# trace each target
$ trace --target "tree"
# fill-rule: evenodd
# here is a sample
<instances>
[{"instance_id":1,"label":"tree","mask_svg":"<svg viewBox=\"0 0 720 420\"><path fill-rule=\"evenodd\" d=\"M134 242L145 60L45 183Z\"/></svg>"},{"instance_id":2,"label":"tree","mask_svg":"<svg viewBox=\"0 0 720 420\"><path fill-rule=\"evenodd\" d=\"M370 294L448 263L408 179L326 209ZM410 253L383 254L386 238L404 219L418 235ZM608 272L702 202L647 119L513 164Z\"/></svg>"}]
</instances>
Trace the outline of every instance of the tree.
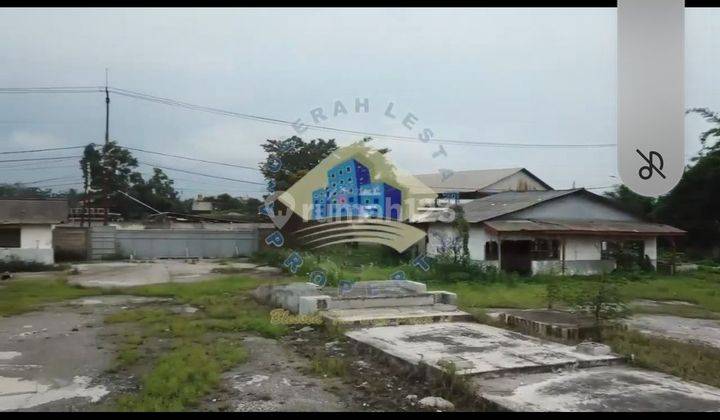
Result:
<instances>
[{"instance_id":1,"label":"tree","mask_svg":"<svg viewBox=\"0 0 720 420\"><path fill-rule=\"evenodd\" d=\"M701 248L706 251L720 243L720 115L705 108L694 108L687 113L698 113L715 126L700 134L701 152L693 159L694 164L688 167L677 186L668 194L659 199L654 214L657 220L683 229L688 232L687 239L689 245Z\"/></svg>"},{"instance_id":2,"label":"tree","mask_svg":"<svg viewBox=\"0 0 720 420\"><path fill-rule=\"evenodd\" d=\"M625 304L622 296L619 291L618 282L607 276L603 275L598 281L588 281L584 282L580 289L573 294L567 294L566 300L571 303L572 311L589 314L593 317L595 333L595 339L602 342L602 331L608 321L622 317L628 313L628 308Z\"/></svg>"},{"instance_id":3,"label":"tree","mask_svg":"<svg viewBox=\"0 0 720 420\"><path fill-rule=\"evenodd\" d=\"M318 139L305 142L300 137L294 136L284 140L268 139L262 146L267 154L265 162L261 164L260 169L264 177L269 181L274 181L276 190L283 191L288 189L335 150L337 146L334 139L326 140ZM281 169L275 171L274 165L278 161Z\"/></svg>"},{"instance_id":4,"label":"tree","mask_svg":"<svg viewBox=\"0 0 720 420\"><path fill-rule=\"evenodd\" d=\"M104 206L104 191L110 192L119 191L128 192L133 184L143 181L140 173L133 171L138 166L138 162L127 149L119 147L113 140L103 145L99 151L93 143L85 148L80 164L83 175L84 186L92 192L88 198L97 206Z\"/></svg>"},{"instance_id":5,"label":"tree","mask_svg":"<svg viewBox=\"0 0 720 420\"><path fill-rule=\"evenodd\" d=\"M604 195L617 203L621 207L627 211L649 219L652 218L652 214L656 204L657 200L654 198L642 196L635 193L626 186L622 184L616 187L614 191L605 192Z\"/></svg>"},{"instance_id":6,"label":"tree","mask_svg":"<svg viewBox=\"0 0 720 420\"><path fill-rule=\"evenodd\" d=\"M459 261L463 263L468 262L470 258L469 247L469 234L470 226L464 216L464 211L463 206L457 205L452 207L455 212L455 217L453 221L453 226L458 233L458 235L461 240L461 261Z\"/></svg>"},{"instance_id":7,"label":"tree","mask_svg":"<svg viewBox=\"0 0 720 420\"><path fill-rule=\"evenodd\" d=\"M161 212L184 212L185 210L177 192L174 188L174 182L160 168L153 168L153 175L148 181L144 181L142 177L135 179L133 185L129 188L128 194ZM151 211L147 208L126 198L117 197L118 207L128 218L139 218Z\"/></svg>"}]
</instances>

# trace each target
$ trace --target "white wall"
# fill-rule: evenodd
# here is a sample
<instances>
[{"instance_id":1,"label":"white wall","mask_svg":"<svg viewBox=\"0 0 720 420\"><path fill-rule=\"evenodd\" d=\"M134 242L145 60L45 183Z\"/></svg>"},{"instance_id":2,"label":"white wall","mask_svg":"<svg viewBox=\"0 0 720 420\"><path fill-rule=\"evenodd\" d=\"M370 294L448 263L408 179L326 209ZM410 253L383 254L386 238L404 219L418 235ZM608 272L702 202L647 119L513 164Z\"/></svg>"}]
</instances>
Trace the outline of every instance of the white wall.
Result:
<instances>
[{"instance_id":1,"label":"white wall","mask_svg":"<svg viewBox=\"0 0 720 420\"><path fill-rule=\"evenodd\" d=\"M52 225L21 225L21 248L28 249L52 249Z\"/></svg>"},{"instance_id":2,"label":"white wall","mask_svg":"<svg viewBox=\"0 0 720 420\"><path fill-rule=\"evenodd\" d=\"M601 243L602 239L599 237L568 237L565 241L565 261L578 261L601 260Z\"/></svg>"},{"instance_id":3,"label":"white wall","mask_svg":"<svg viewBox=\"0 0 720 420\"><path fill-rule=\"evenodd\" d=\"M448 238L445 240L450 240L450 238L454 238L459 236L457 232L451 224L447 223L434 223L429 226L427 233L428 242L426 250L426 254L431 257L438 255L438 250L442 244L442 238Z\"/></svg>"},{"instance_id":4,"label":"white wall","mask_svg":"<svg viewBox=\"0 0 720 420\"><path fill-rule=\"evenodd\" d=\"M611 271L615 266L614 261L601 261L602 242L605 238L598 236L571 236L565 238L565 274L578 274L583 275ZM500 241L496 235L487 232L482 224L472 224L470 228L468 246L471 259L480 262L492 265L498 265L498 261L491 261L485 262L485 243L489 241ZM452 224L446 223L434 223L429 226L428 233L427 255L434 256L438 254L437 249L442 245L438 234L447 238L459 237ZM560 273L561 259L549 261L533 261L533 274L554 272ZM656 238L644 239L645 252L655 265L657 257L657 244ZM501 240L533 240L532 236L520 234L504 235Z\"/></svg>"},{"instance_id":5,"label":"white wall","mask_svg":"<svg viewBox=\"0 0 720 420\"><path fill-rule=\"evenodd\" d=\"M54 264L54 254L52 244L52 225L20 225L20 248L0 248L0 259L9 259L16 258L22 261L33 261L45 264Z\"/></svg>"},{"instance_id":6,"label":"white wall","mask_svg":"<svg viewBox=\"0 0 720 420\"><path fill-rule=\"evenodd\" d=\"M497 241L497 235L489 234L482 225L471 225L469 236L469 241L468 245L470 256L472 260L481 261L485 261L485 243L489 241Z\"/></svg>"},{"instance_id":7,"label":"white wall","mask_svg":"<svg viewBox=\"0 0 720 420\"><path fill-rule=\"evenodd\" d=\"M653 263L655 263L657 259L657 238L650 238L644 240L644 247L645 253L650 259Z\"/></svg>"}]
</instances>

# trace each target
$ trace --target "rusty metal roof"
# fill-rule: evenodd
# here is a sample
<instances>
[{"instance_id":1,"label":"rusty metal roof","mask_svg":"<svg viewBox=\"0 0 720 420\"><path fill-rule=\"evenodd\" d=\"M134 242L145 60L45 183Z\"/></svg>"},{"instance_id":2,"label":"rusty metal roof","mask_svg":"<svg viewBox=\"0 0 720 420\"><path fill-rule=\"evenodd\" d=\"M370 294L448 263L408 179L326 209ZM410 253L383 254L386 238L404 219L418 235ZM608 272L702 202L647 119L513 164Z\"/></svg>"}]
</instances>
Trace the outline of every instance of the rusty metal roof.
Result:
<instances>
[{"instance_id":1,"label":"rusty metal roof","mask_svg":"<svg viewBox=\"0 0 720 420\"><path fill-rule=\"evenodd\" d=\"M590 220L586 221L572 220L490 220L484 222L485 226L492 231L499 233L517 233L522 232L534 234L571 234L604 235L612 234L634 236L677 236L685 234L686 232L668 225L644 222L616 221L598 221Z\"/></svg>"},{"instance_id":2,"label":"rusty metal roof","mask_svg":"<svg viewBox=\"0 0 720 420\"><path fill-rule=\"evenodd\" d=\"M56 224L66 222L69 210L67 200L63 199L30 199L8 198L0 198L0 224Z\"/></svg>"}]
</instances>

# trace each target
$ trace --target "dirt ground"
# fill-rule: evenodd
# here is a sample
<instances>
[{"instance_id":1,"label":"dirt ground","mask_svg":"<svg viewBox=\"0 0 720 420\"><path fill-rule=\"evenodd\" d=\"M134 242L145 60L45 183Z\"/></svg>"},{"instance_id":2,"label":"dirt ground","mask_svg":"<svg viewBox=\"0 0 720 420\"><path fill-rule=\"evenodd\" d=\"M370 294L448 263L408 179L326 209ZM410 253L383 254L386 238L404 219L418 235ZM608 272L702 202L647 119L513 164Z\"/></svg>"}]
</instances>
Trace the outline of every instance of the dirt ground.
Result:
<instances>
[{"instance_id":1,"label":"dirt ground","mask_svg":"<svg viewBox=\"0 0 720 420\"><path fill-rule=\"evenodd\" d=\"M45 306L43 310L0 319L0 411L87 411L112 410L115 396L140 389L142 376L151 366L140 364L130 369L116 371L111 367L124 331L123 326L103 323L104 317L115 312L141 307L159 307L184 308L171 300L120 295L109 295L79 299ZM424 378L411 378L401 372L393 373L385 364L358 353L338 335L330 335L315 325L310 332L296 325L286 337L276 340L245 333L237 333L249 355L248 360L224 374L220 388L206 397L196 409L202 411L415 411L415 400L431 395L430 387ZM312 364L318 358L341 360L343 371L339 376L313 371ZM150 347L159 354L163 352L163 343L157 342Z\"/></svg>"}]
</instances>

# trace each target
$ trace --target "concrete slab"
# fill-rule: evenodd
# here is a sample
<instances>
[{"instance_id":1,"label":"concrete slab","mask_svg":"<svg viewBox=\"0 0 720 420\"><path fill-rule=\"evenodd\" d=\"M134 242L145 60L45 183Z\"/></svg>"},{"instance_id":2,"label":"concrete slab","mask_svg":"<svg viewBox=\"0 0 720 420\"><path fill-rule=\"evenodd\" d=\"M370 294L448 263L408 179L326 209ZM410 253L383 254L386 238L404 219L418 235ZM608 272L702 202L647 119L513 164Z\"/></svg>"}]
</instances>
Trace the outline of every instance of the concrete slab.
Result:
<instances>
[{"instance_id":1,"label":"concrete slab","mask_svg":"<svg viewBox=\"0 0 720 420\"><path fill-rule=\"evenodd\" d=\"M55 409L67 409L66 401L81 399L95 403L109 392L103 385L93 384L93 380L109 367L113 354L100 346L98 335L101 330L94 325L102 322L99 316L59 310L51 312L33 312L0 319L0 411L27 409L51 403Z\"/></svg>"},{"instance_id":2,"label":"concrete slab","mask_svg":"<svg viewBox=\"0 0 720 420\"><path fill-rule=\"evenodd\" d=\"M594 321L592 317L587 315L574 313L568 311L544 309L514 309L501 312L496 312L491 316L498 321L519 329L523 332L544 337L554 337L566 340L580 340L592 337L594 330Z\"/></svg>"},{"instance_id":3,"label":"concrete slab","mask_svg":"<svg viewBox=\"0 0 720 420\"><path fill-rule=\"evenodd\" d=\"M113 288L138 286L170 282L186 283L202 281L218 277L218 274L212 273L213 268L221 267L215 260L200 260L194 263L189 263L183 260L154 260L150 262L104 262L73 265L80 273L69 277L69 283L88 287Z\"/></svg>"},{"instance_id":4,"label":"concrete slab","mask_svg":"<svg viewBox=\"0 0 720 420\"><path fill-rule=\"evenodd\" d=\"M460 321L472 321L472 314L458 310L454 305L440 304L433 305L355 309L335 309L326 311L322 315L327 322L344 325L360 325L365 326L388 325L396 325L420 323Z\"/></svg>"},{"instance_id":5,"label":"concrete slab","mask_svg":"<svg viewBox=\"0 0 720 420\"><path fill-rule=\"evenodd\" d=\"M590 355L579 352L570 346L542 340L510 331L481 324L461 322L457 323L445 323L366 328L347 332L349 338L362 344L369 345L413 365L423 362L440 370L449 362L455 363L458 374L500 374L524 370L529 371L546 370L569 365L594 366L623 360L615 354L603 355Z\"/></svg>"},{"instance_id":6,"label":"concrete slab","mask_svg":"<svg viewBox=\"0 0 720 420\"><path fill-rule=\"evenodd\" d=\"M635 315L625 321L626 325L643 333L681 341L690 342L711 346L716 348L720 348L720 321L716 320L688 318L666 315Z\"/></svg>"},{"instance_id":7,"label":"concrete slab","mask_svg":"<svg viewBox=\"0 0 720 420\"><path fill-rule=\"evenodd\" d=\"M679 378L656 372L619 366L603 366L593 368L566 370L561 372L545 373L519 374L491 379L483 378L476 378L472 380L478 387L478 396L496 404L502 408L513 411L561 411L565 412L616 411L720 411L720 389L692 382L683 381Z\"/></svg>"}]
</instances>

